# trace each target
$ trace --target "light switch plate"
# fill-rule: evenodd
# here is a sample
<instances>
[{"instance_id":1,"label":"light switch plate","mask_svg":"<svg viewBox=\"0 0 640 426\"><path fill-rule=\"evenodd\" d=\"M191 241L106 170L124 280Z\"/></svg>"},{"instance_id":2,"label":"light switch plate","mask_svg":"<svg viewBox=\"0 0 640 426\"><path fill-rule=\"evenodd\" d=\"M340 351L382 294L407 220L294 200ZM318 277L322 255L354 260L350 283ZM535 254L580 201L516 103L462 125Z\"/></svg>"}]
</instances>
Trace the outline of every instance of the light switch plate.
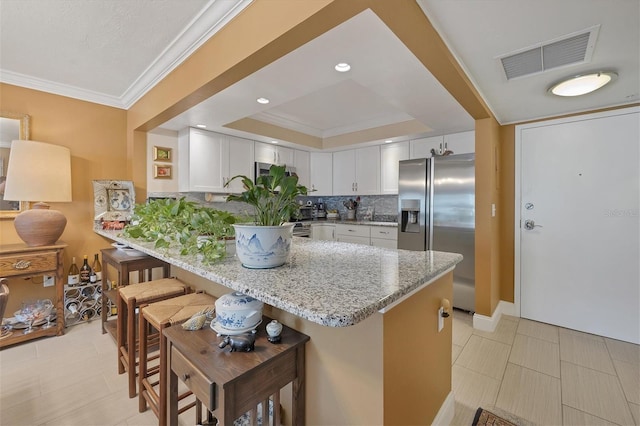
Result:
<instances>
[{"instance_id":1,"label":"light switch plate","mask_svg":"<svg viewBox=\"0 0 640 426\"><path fill-rule=\"evenodd\" d=\"M55 277L53 276L43 276L43 287L50 287L55 285Z\"/></svg>"}]
</instances>

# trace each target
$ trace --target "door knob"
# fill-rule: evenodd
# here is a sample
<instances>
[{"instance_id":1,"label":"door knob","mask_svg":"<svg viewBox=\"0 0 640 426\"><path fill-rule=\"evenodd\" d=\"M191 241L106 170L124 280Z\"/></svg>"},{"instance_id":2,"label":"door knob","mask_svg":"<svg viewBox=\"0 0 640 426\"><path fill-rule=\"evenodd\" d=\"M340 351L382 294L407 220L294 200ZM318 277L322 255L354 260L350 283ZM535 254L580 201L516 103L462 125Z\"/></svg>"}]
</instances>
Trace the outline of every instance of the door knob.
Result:
<instances>
[{"instance_id":1,"label":"door knob","mask_svg":"<svg viewBox=\"0 0 640 426\"><path fill-rule=\"evenodd\" d=\"M542 225L536 225L534 220L532 220L528 219L530 220L525 220L524 225L525 229L528 230L532 230L536 227L542 227Z\"/></svg>"}]
</instances>

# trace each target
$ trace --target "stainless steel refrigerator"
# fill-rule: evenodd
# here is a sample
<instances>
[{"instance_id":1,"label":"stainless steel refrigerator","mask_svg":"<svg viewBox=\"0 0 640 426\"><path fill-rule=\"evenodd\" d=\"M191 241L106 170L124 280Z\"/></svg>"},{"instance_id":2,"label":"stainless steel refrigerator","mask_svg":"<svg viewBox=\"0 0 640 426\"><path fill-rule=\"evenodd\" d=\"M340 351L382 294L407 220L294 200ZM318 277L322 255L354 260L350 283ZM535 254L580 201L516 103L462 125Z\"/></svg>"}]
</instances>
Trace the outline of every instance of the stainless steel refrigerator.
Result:
<instances>
[{"instance_id":1,"label":"stainless steel refrigerator","mask_svg":"<svg viewBox=\"0 0 640 426\"><path fill-rule=\"evenodd\" d=\"M454 268L454 294L453 307L475 312L475 154L459 154L420 159L399 161L398 230L398 248L418 251L431 250L461 253L464 257L463 261Z\"/></svg>"}]
</instances>

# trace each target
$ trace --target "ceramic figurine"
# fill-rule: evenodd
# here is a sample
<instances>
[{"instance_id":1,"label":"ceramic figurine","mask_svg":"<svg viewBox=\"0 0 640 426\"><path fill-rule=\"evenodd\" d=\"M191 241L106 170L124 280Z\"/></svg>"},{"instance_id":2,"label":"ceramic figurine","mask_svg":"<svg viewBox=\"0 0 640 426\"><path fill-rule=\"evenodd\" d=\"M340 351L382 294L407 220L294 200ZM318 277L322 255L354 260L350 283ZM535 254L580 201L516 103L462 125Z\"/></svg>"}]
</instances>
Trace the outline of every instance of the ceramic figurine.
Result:
<instances>
[{"instance_id":1,"label":"ceramic figurine","mask_svg":"<svg viewBox=\"0 0 640 426\"><path fill-rule=\"evenodd\" d=\"M242 334L233 336L225 336L218 346L221 348L225 348L228 344L231 348L231 352L240 351L246 352L250 352L254 350L255 338L255 333L246 333Z\"/></svg>"},{"instance_id":2,"label":"ceramic figurine","mask_svg":"<svg viewBox=\"0 0 640 426\"><path fill-rule=\"evenodd\" d=\"M268 336L268 340L272 343L276 343L280 342L281 338L281 334L283 327L281 323L280 324L277 320L273 320L266 325L266 329Z\"/></svg>"}]
</instances>

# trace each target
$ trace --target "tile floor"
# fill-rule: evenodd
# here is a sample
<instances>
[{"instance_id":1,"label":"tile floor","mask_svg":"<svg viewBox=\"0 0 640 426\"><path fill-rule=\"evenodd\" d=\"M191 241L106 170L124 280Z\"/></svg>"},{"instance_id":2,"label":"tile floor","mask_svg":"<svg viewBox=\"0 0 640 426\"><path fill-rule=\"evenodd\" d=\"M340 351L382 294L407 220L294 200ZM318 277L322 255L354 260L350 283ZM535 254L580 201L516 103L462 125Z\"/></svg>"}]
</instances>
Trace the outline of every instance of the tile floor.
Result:
<instances>
[{"instance_id":1,"label":"tile floor","mask_svg":"<svg viewBox=\"0 0 640 426\"><path fill-rule=\"evenodd\" d=\"M473 330L471 315L455 310L453 321L453 387L456 403L455 425L471 425L477 406L495 406L538 425L640 425L640 347L634 345L514 317L503 317L494 334ZM109 336L100 334L100 321L69 327L65 336L39 340L0 351L0 425L119 425L157 425L157 420L151 411L138 414L137 399L128 399L126 375L118 375L115 358L115 345ZM180 416L180 424L193 424L194 413L186 413Z\"/></svg>"},{"instance_id":2,"label":"tile floor","mask_svg":"<svg viewBox=\"0 0 640 426\"><path fill-rule=\"evenodd\" d=\"M504 315L493 334L472 329L472 316L462 311L454 311L453 330L452 383L456 404L453 425L471 425L477 407L496 407L537 425L640 425L640 346L519 318Z\"/></svg>"}]
</instances>

